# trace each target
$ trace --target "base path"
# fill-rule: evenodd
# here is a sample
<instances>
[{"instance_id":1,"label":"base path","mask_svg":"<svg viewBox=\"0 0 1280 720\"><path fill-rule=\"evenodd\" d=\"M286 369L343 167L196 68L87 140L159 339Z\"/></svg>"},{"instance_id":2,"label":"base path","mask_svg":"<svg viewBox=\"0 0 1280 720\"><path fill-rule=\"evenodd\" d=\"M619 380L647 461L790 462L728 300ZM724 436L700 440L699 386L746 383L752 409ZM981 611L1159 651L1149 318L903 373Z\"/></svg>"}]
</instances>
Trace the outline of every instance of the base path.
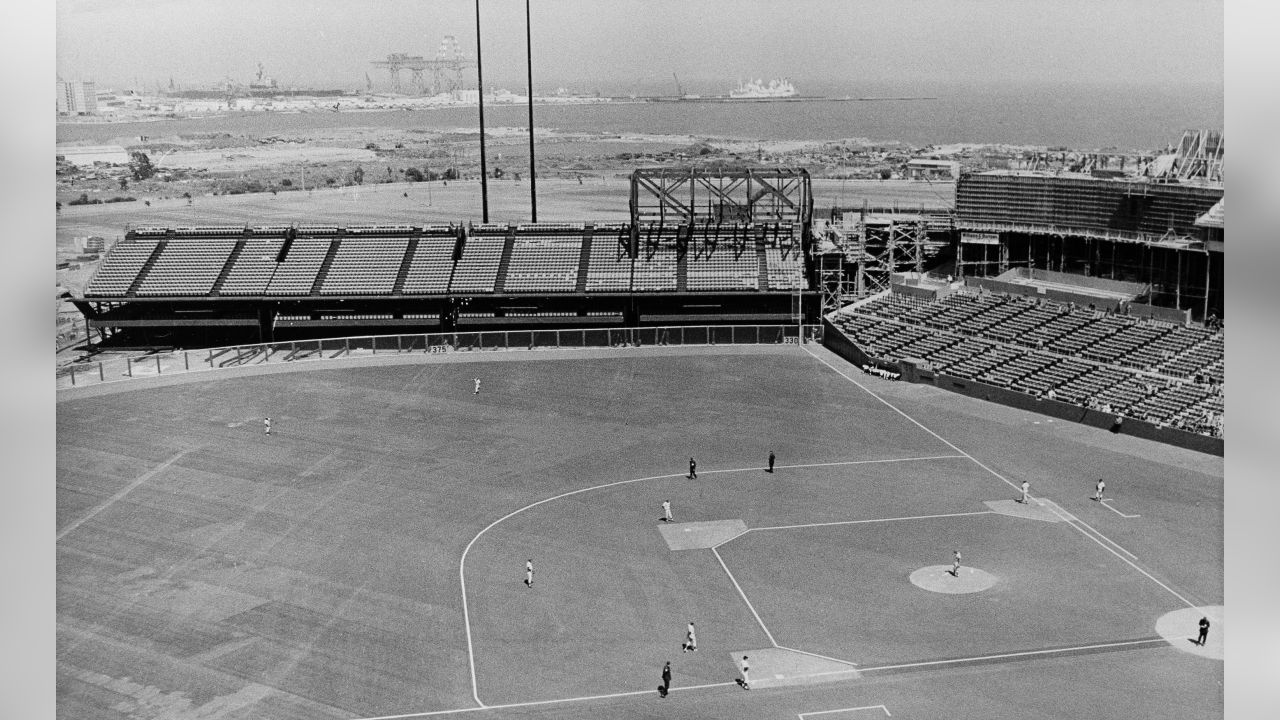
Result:
<instances>
[{"instance_id":1,"label":"base path","mask_svg":"<svg viewBox=\"0 0 1280 720\"><path fill-rule=\"evenodd\" d=\"M910 576L910 581L916 586L929 591L948 594L959 594L979 592L994 586L998 580L996 576L980 569L962 566L955 577L951 573L952 565L936 565L922 568L913 572Z\"/></svg>"},{"instance_id":2,"label":"base path","mask_svg":"<svg viewBox=\"0 0 1280 720\"><path fill-rule=\"evenodd\" d=\"M1063 519L1046 508L1043 502L1034 498L1025 504L1015 500L986 501L984 504L994 511L1001 514L1028 519L1038 520L1056 523Z\"/></svg>"}]
</instances>

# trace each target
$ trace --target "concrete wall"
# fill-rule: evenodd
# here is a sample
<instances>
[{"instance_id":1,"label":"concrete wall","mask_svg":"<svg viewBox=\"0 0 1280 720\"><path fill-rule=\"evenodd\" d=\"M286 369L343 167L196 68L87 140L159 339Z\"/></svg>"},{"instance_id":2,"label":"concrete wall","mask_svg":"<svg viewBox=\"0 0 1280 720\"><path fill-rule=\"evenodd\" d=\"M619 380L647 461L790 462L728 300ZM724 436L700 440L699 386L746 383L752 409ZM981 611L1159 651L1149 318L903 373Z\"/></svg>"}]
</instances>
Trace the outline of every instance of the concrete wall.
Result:
<instances>
[{"instance_id":1,"label":"concrete wall","mask_svg":"<svg viewBox=\"0 0 1280 720\"><path fill-rule=\"evenodd\" d=\"M1092 277L1034 268L1016 268L1000 276L1002 279L1012 274L1022 277L1028 277L1035 280L1073 285L1123 294L1136 295L1142 295L1150 289L1147 284Z\"/></svg>"},{"instance_id":2,"label":"concrete wall","mask_svg":"<svg viewBox=\"0 0 1280 720\"><path fill-rule=\"evenodd\" d=\"M1127 307L1131 316L1148 318L1181 324L1188 324L1191 320L1191 310L1187 309L1180 310L1172 308L1154 306L1140 303L1129 303Z\"/></svg>"},{"instance_id":3,"label":"concrete wall","mask_svg":"<svg viewBox=\"0 0 1280 720\"><path fill-rule=\"evenodd\" d=\"M860 367L865 364L875 364L875 360L850 340L843 331L825 318L822 322L824 330L823 335L823 346L830 350L855 366Z\"/></svg>"},{"instance_id":4,"label":"concrete wall","mask_svg":"<svg viewBox=\"0 0 1280 720\"><path fill-rule=\"evenodd\" d=\"M934 385L940 388L984 400L1102 429L1112 429L1115 415L1056 400L1038 399L1027 394L974 381L917 369L913 374L915 381ZM1224 440L1171 428L1161 428L1154 424L1126 417L1120 428L1121 433L1219 456L1224 456ZM903 379L908 379L908 373L904 372Z\"/></svg>"}]
</instances>

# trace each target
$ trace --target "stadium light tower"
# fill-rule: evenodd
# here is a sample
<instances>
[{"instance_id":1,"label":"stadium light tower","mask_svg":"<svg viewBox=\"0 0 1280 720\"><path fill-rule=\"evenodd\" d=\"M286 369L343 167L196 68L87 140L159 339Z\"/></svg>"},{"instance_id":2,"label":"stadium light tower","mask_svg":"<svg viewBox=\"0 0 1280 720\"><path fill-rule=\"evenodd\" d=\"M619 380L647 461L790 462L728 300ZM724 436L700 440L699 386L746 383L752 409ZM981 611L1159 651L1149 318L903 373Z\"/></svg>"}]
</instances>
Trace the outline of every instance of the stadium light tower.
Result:
<instances>
[{"instance_id":1,"label":"stadium light tower","mask_svg":"<svg viewBox=\"0 0 1280 720\"><path fill-rule=\"evenodd\" d=\"M531 222L537 223L536 188L536 168L534 150L534 128L532 74L531 45L530 0L526 0L526 39L527 57L528 89L529 140L530 160L531 216Z\"/></svg>"},{"instance_id":2,"label":"stadium light tower","mask_svg":"<svg viewBox=\"0 0 1280 720\"><path fill-rule=\"evenodd\" d=\"M475 0L476 16L477 56L478 94L479 104L480 150L480 162L482 189L482 220L486 225L489 221L487 190L487 170L485 148L485 132L483 102L483 93L482 56L480 22L480 0Z\"/></svg>"}]
</instances>

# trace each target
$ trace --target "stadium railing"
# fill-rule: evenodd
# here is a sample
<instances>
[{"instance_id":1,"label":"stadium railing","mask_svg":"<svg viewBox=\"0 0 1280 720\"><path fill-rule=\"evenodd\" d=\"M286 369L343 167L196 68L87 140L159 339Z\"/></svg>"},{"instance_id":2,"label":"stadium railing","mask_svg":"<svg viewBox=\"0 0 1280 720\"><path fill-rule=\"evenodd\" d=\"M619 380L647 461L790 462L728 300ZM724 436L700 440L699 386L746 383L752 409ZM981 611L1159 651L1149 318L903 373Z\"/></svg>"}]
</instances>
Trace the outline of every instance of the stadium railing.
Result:
<instances>
[{"instance_id":1,"label":"stadium railing","mask_svg":"<svg viewBox=\"0 0 1280 720\"><path fill-rule=\"evenodd\" d=\"M62 389L152 377L258 365L291 363L300 361L425 353L450 353L484 351L522 351L550 349L668 346L759 345L823 343L823 325L720 325L711 326L665 326L629 328L518 330L359 336L325 339L313 339L123 356L58 367L55 387Z\"/></svg>"}]
</instances>

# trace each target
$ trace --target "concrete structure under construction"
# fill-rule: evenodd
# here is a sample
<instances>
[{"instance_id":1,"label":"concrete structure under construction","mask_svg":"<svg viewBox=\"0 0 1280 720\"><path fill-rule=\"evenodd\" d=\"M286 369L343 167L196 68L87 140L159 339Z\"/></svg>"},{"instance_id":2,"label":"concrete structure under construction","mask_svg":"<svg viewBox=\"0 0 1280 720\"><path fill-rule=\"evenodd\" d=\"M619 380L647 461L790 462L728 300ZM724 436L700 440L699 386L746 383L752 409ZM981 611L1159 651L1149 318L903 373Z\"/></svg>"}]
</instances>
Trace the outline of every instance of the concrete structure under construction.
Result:
<instances>
[{"instance_id":1,"label":"concrete structure under construction","mask_svg":"<svg viewBox=\"0 0 1280 720\"><path fill-rule=\"evenodd\" d=\"M956 275L986 277L1020 267L1150 284L1149 304L1190 312L1199 319L1223 313L1223 244L1221 227L1213 228L1211 219L1201 220L1224 199L1222 184L1205 182L1159 182L1138 178L1121 179L1030 173L993 172L964 175L958 182L955 226L959 233Z\"/></svg>"}]
</instances>

